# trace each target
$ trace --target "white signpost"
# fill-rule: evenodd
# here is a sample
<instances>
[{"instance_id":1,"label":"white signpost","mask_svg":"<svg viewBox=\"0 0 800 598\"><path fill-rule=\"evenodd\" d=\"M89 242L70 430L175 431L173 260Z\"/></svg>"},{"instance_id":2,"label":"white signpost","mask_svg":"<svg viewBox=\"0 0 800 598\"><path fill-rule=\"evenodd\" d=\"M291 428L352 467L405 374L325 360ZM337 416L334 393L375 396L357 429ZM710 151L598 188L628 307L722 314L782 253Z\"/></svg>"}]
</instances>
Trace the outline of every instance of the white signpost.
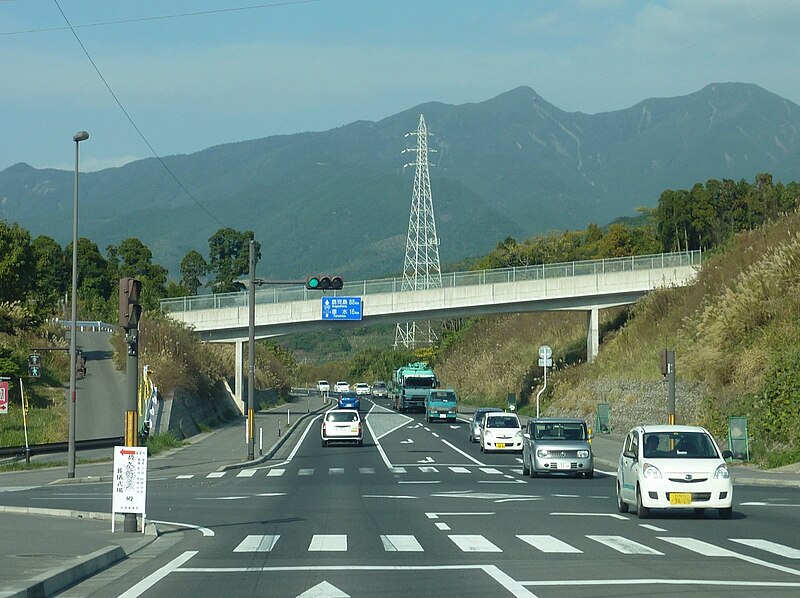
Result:
<instances>
[{"instance_id":1,"label":"white signpost","mask_svg":"<svg viewBox=\"0 0 800 598\"><path fill-rule=\"evenodd\" d=\"M147 464L147 447L135 447L115 446L114 451L114 465L112 499L112 534L115 530L115 513L142 513L142 534L146 525L145 515Z\"/></svg>"},{"instance_id":2,"label":"white signpost","mask_svg":"<svg viewBox=\"0 0 800 598\"><path fill-rule=\"evenodd\" d=\"M546 388L547 386L547 368L552 366L552 349L547 345L539 346L538 354L539 356L538 365L544 368L544 383L542 389L537 393L536 400L536 417L539 418L540 414L540 397Z\"/></svg>"}]
</instances>

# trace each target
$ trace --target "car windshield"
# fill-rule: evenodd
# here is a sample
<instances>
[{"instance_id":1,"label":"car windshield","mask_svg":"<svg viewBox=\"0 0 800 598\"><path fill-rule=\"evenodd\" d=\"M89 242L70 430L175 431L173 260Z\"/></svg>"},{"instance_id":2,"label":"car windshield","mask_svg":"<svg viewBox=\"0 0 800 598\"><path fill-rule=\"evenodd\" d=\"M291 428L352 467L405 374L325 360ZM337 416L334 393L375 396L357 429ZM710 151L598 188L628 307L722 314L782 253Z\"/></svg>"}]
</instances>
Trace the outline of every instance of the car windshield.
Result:
<instances>
[{"instance_id":1,"label":"car windshield","mask_svg":"<svg viewBox=\"0 0 800 598\"><path fill-rule=\"evenodd\" d=\"M586 431L584 425L579 422L570 422L540 423L538 422L533 425L534 438L538 440L552 440L575 441L586 440Z\"/></svg>"},{"instance_id":2,"label":"car windshield","mask_svg":"<svg viewBox=\"0 0 800 598\"><path fill-rule=\"evenodd\" d=\"M432 400L439 401L455 401L456 399L454 393L445 391L432 391L430 394Z\"/></svg>"},{"instance_id":3,"label":"car windshield","mask_svg":"<svg viewBox=\"0 0 800 598\"><path fill-rule=\"evenodd\" d=\"M354 413L346 412L330 412L327 416L327 421L332 422L358 422L358 415Z\"/></svg>"},{"instance_id":4,"label":"car windshield","mask_svg":"<svg viewBox=\"0 0 800 598\"><path fill-rule=\"evenodd\" d=\"M514 416L495 416L487 418L487 427L492 428L519 428L520 426L518 419Z\"/></svg>"},{"instance_id":5,"label":"car windshield","mask_svg":"<svg viewBox=\"0 0 800 598\"><path fill-rule=\"evenodd\" d=\"M661 432L657 433L644 433L644 440L643 457L648 458L675 458L679 459L692 458L718 458L718 454L710 436L701 432Z\"/></svg>"},{"instance_id":6,"label":"car windshield","mask_svg":"<svg viewBox=\"0 0 800 598\"><path fill-rule=\"evenodd\" d=\"M373 388L385 388L386 386L387 385L383 382L376 382L373 384Z\"/></svg>"}]
</instances>

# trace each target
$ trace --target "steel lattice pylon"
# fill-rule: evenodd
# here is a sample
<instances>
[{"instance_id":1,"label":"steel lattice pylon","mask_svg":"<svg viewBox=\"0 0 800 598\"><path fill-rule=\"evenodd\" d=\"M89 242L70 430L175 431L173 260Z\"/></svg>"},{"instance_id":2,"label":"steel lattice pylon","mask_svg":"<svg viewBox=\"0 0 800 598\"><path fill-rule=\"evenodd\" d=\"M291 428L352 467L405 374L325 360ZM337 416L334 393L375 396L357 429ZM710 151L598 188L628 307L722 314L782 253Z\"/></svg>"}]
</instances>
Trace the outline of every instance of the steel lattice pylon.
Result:
<instances>
[{"instance_id":1,"label":"steel lattice pylon","mask_svg":"<svg viewBox=\"0 0 800 598\"><path fill-rule=\"evenodd\" d=\"M438 246L439 242L436 230L430 183L428 153L437 151L428 149L428 134L423 114L421 113L417 130L408 134L417 136L417 147L404 150L416 152L416 160L404 166L415 166L415 176L403 272L402 290L421 290L442 287ZM395 347L415 348L419 344L432 344L437 338L429 320L424 327L414 322L397 325L396 332Z\"/></svg>"}]
</instances>

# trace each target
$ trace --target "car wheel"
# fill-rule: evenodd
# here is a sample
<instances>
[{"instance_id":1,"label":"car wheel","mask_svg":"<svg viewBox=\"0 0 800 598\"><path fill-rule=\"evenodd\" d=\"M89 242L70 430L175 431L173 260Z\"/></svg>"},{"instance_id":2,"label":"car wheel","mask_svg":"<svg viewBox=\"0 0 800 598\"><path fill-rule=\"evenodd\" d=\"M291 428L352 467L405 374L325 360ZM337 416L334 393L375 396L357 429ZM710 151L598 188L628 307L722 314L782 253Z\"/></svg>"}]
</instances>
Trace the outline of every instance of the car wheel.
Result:
<instances>
[{"instance_id":1,"label":"car wheel","mask_svg":"<svg viewBox=\"0 0 800 598\"><path fill-rule=\"evenodd\" d=\"M328 442L324 439L322 439L321 442L322 447L326 447L328 446Z\"/></svg>"},{"instance_id":2,"label":"car wheel","mask_svg":"<svg viewBox=\"0 0 800 598\"><path fill-rule=\"evenodd\" d=\"M589 469L583 473L583 477L587 479L592 479L594 476L594 471L593 469Z\"/></svg>"},{"instance_id":3,"label":"car wheel","mask_svg":"<svg viewBox=\"0 0 800 598\"><path fill-rule=\"evenodd\" d=\"M720 519L730 519L732 515L732 507L728 507L726 508L721 508L718 510Z\"/></svg>"},{"instance_id":4,"label":"car wheel","mask_svg":"<svg viewBox=\"0 0 800 598\"><path fill-rule=\"evenodd\" d=\"M480 444L480 452L483 453L485 452L484 446L482 442Z\"/></svg>"},{"instance_id":5,"label":"car wheel","mask_svg":"<svg viewBox=\"0 0 800 598\"><path fill-rule=\"evenodd\" d=\"M529 475L530 469L526 464L525 460L523 455L522 464L522 475L525 476Z\"/></svg>"},{"instance_id":6,"label":"car wheel","mask_svg":"<svg viewBox=\"0 0 800 598\"><path fill-rule=\"evenodd\" d=\"M640 519L644 519L648 517L650 513L648 508L644 506L642 500L641 491L637 488L636 496L637 502L636 507L637 511L637 515Z\"/></svg>"},{"instance_id":7,"label":"car wheel","mask_svg":"<svg viewBox=\"0 0 800 598\"><path fill-rule=\"evenodd\" d=\"M538 477L538 473L533 467L532 462L531 465L529 469L529 476L530 478L534 478Z\"/></svg>"},{"instance_id":8,"label":"car wheel","mask_svg":"<svg viewBox=\"0 0 800 598\"><path fill-rule=\"evenodd\" d=\"M618 512L623 513L627 513L629 510L629 506L621 497L621 490L620 485L621 484L617 483L617 506Z\"/></svg>"},{"instance_id":9,"label":"car wheel","mask_svg":"<svg viewBox=\"0 0 800 598\"><path fill-rule=\"evenodd\" d=\"M358 446L363 446L363 439L359 439L357 443Z\"/></svg>"}]
</instances>

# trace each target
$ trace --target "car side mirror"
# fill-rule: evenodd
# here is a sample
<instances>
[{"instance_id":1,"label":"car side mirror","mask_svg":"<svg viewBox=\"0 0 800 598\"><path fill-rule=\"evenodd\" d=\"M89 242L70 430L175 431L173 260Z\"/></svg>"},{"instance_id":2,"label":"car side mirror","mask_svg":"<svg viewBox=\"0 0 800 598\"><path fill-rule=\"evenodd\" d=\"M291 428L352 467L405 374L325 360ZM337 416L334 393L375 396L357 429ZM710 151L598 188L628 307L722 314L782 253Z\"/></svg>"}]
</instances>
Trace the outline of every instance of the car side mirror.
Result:
<instances>
[{"instance_id":1,"label":"car side mirror","mask_svg":"<svg viewBox=\"0 0 800 598\"><path fill-rule=\"evenodd\" d=\"M722 452L722 456L724 460L730 459L733 457L733 453L729 450L723 450Z\"/></svg>"},{"instance_id":2,"label":"car side mirror","mask_svg":"<svg viewBox=\"0 0 800 598\"><path fill-rule=\"evenodd\" d=\"M624 451L623 454L624 457L629 458L636 460L637 459L636 455L633 451L627 450L629 451Z\"/></svg>"},{"instance_id":3,"label":"car side mirror","mask_svg":"<svg viewBox=\"0 0 800 598\"><path fill-rule=\"evenodd\" d=\"M530 440L531 437L529 433L525 432L527 433L523 433L523 437L527 440Z\"/></svg>"}]
</instances>

